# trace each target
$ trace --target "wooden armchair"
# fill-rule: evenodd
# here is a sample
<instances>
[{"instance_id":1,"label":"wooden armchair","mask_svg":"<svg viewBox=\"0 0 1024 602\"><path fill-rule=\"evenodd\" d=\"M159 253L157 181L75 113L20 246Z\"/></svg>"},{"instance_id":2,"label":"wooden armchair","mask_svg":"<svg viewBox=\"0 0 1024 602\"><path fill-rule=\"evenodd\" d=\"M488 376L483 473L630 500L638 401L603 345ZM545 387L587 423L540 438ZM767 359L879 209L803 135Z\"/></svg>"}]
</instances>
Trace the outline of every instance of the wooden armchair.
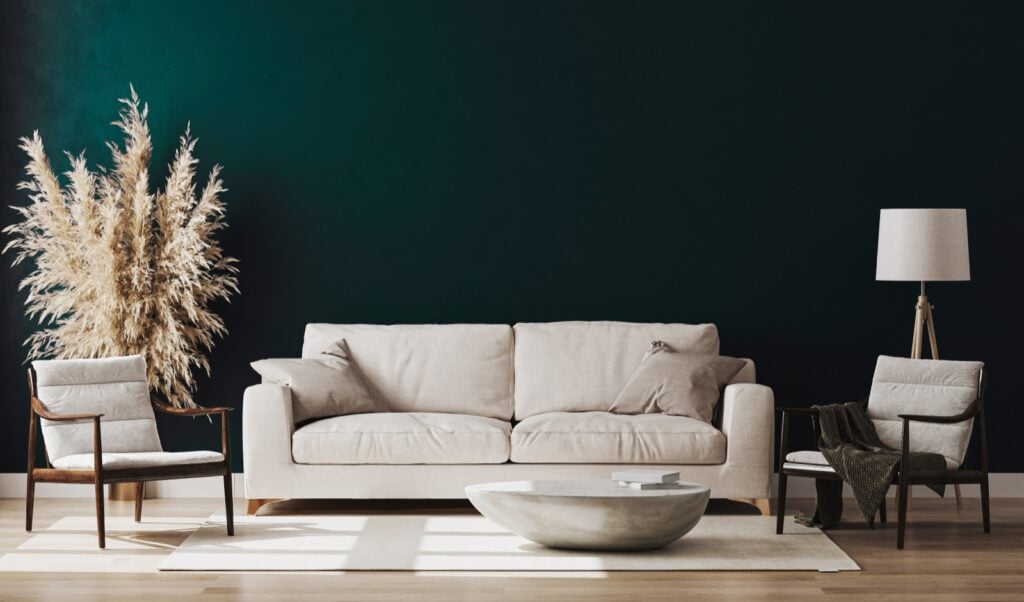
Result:
<instances>
[{"instance_id":1,"label":"wooden armchair","mask_svg":"<svg viewBox=\"0 0 1024 602\"><path fill-rule=\"evenodd\" d=\"M908 502L911 484L979 484L982 506L983 532L990 533L990 508L988 478L988 460L984 410L984 394L987 377L981 362L959 362L939 360L913 360L883 356L878 359L870 397L862 401L884 444L902 452L902 460L896 474L898 516L897 549L904 549ZM789 476L835 480L841 479L818 450L791 451L788 444L791 415L809 416L817 443L820 431L816 410L808 407L777 408L782 414L778 464L778 509L776 531L782 535L784 527L787 483ZM927 472L904 470L911 451L939 453L945 458L948 470ZM971 440L976 440L978 468L966 469L961 466ZM884 499L879 510L880 522L886 523L886 509ZM930 412L944 412L938 416Z\"/></svg>"},{"instance_id":2,"label":"wooden armchair","mask_svg":"<svg viewBox=\"0 0 1024 602\"><path fill-rule=\"evenodd\" d=\"M28 371L30 398L26 508L26 531L32 528L35 482L90 484L94 485L99 548L105 548L104 483L136 482L135 520L140 522L143 502L142 488L145 481L215 476L223 476L228 535L233 535L233 503L229 446L228 407L181 409L150 399L145 362L141 355L106 359L36 361ZM162 413L179 416L221 415L221 451L163 452L156 428L154 408ZM42 430L46 467L36 467L37 430Z\"/></svg>"}]
</instances>

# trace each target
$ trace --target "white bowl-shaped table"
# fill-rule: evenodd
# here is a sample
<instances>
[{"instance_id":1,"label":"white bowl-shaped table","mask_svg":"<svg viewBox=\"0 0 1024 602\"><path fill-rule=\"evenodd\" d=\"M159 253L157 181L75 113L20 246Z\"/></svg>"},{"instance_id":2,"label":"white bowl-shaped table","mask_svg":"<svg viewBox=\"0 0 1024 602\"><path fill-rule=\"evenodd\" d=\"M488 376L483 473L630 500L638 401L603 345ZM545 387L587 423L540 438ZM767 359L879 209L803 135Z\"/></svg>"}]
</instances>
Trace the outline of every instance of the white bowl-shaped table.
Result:
<instances>
[{"instance_id":1,"label":"white bowl-shaped table","mask_svg":"<svg viewBox=\"0 0 1024 602\"><path fill-rule=\"evenodd\" d=\"M640 490L621 486L613 480L548 480L503 482L469 485L466 489L467 496L478 511L490 520L516 534L537 543L554 548L612 550L640 550L660 548L682 537L696 525L705 511L710 495L710 488L698 484L682 483L677 489Z\"/></svg>"}]
</instances>

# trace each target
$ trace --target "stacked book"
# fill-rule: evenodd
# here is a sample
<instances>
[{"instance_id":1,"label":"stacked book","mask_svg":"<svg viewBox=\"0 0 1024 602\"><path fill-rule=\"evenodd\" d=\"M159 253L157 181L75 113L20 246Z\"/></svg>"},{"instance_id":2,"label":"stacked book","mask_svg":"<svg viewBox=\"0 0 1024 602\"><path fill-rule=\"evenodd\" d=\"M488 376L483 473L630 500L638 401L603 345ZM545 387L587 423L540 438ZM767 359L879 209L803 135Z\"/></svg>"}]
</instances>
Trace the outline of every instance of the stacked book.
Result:
<instances>
[{"instance_id":1,"label":"stacked book","mask_svg":"<svg viewBox=\"0 0 1024 602\"><path fill-rule=\"evenodd\" d=\"M638 469L613 472L612 479L618 482L620 486L643 490L670 489L679 488L679 473L671 471L647 470Z\"/></svg>"}]
</instances>

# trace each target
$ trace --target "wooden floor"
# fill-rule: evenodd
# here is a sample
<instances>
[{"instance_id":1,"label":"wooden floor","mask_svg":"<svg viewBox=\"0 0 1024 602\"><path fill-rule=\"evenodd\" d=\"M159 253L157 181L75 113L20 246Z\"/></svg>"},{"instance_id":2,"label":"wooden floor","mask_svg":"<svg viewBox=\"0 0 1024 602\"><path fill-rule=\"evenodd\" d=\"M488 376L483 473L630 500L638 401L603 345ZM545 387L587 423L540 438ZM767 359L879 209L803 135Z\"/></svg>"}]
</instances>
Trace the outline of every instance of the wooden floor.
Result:
<instances>
[{"instance_id":1,"label":"wooden floor","mask_svg":"<svg viewBox=\"0 0 1024 602\"><path fill-rule=\"evenodd\" d=\"M850 520L831 534L835 541L863 567L862 572L831 574L800 572L548 573L414 573L404 572L264 574L215 573L205 574L63 574L56 562L51 573L0 573L0 600L127 600L153 602L166 600L213 601L223 600L354 601L459 601L520 600L534 602L549 600L595 601L760 600L840 600L878 602L887 600L941 602L955 600L1024 600L1024 499L993 499L993 533L982 535L977 500L967 499L959 511L952 500L914 497L906 551L896 551L894 524L871 532L860 521ZM154 515L204 517L223 510L218 500L148 499L145 509ZM0 553L5 553L28 539L23 527L23 500L0 500ZM91 514L93 505L90 499L39 499L36 508L36 526L41 530L62 516ZM717 513L748 513L748 507L717 501L711 510ZM109 502L108 515L132 515L131 502ZM808 500L791 501L791 508L808 508ZM236 512L245 508L239 499Z\"/></svg>"}]
</instances>

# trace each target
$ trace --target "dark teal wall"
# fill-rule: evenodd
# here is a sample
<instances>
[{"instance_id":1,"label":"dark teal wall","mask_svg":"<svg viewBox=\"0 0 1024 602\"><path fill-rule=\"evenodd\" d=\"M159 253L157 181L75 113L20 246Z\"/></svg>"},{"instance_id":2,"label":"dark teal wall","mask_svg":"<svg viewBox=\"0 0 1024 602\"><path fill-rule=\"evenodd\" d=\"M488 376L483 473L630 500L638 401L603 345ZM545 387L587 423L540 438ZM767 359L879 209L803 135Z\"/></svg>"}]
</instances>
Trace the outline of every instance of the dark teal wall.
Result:
<instances>
[{"instance_id":1,"label":"dark teal wall","mask_svg":"<svg viewBox=\"0 0 1024 602\"><path fill-rule=\"evenodd\" d=\"M1021 361L1022 314L1013 305L1021 290L1024 105L1022 4L929 2L916 4L789 2L198 2L2 2L0 173L3 206L25 202L14 188L23 161L15 140L38 127L51 152L86 149L93 160L108 161L101 142L116 135L110 123L130 81L150 104L159 177L187 120L191 120L204 168L223 162L231 227L222 238L228 251L242 260L241 296L221 308L232 333L212 353L214 372L200 387L203 403L240 405L243 388L257 380L247 363L259 357L297 355L305 322L505 322L570 319L717 322L725 353L752 356L780 402L794 404L851 399L865 394L876 354L907 354L916 286L873 281L879 207L968 207L974 281L932 286L942 352L949 358L984 359L991 368L993 464L997 470L1024 472L1024 461L1014 438L1024 414L1014 384ZM29 331L15 283L25 271L4 268L0 276L0 372L5 390L0 471L23 470L26 407L20 342ZM163 425L166 446L179 449L216 442L212 425L187 421ZM240 450L240 413L235 413L235 450Z\"/></svg>"}]
</instances>

